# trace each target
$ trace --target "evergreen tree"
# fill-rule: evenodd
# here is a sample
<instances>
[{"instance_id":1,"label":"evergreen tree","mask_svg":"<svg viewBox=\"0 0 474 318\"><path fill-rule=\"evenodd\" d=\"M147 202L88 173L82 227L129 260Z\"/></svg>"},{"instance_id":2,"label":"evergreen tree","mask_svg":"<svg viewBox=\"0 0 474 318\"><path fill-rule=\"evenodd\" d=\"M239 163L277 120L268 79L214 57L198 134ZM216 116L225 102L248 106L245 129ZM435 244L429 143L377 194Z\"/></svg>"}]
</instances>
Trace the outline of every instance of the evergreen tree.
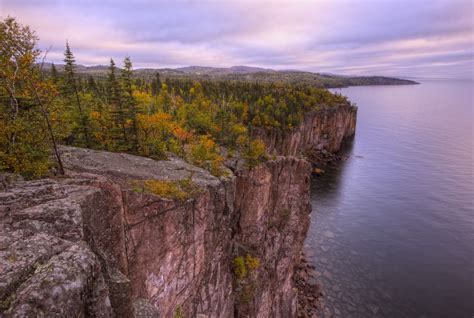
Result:
<instances>
[{"instance_id":1,"label":"evergreen tree","mask_svg":"<svg viewBox=\"0 0 474 318\"><path fill-rule=\"evenodd\" d=\"M64 74L65 78L63 90L65 95L69 97L70 101L76 105L78 111L79 123L79 129L83 131L86 146L89 147L91 146L91 142L89 134L89 128L88 117L83 108L81 104L79 93L78 85L76 77L76 66L74 57L67 40L66 45L66 49L64 53L64 63L65 61L64 70Z\"/></svg>"},{"instance_id":2,"label":"evergreen tree","mask_svg":"<svg viewBox=\"0 0 474 318\"><path fill-rule=\"evenodd\" d=\"M126 125L126 115L123 106L120 86L117 79L116 74L116 65L113 59L111 57L109 66L108 85L108 100L111 105L112 109L112 117L115 127L117 131L112 134L117 142L118 150L126 150L128 145L128 139ZM116 133L119 131L121 133Z\"/></svg>"},{"instance_id":3,"label":"evergreen tree","mask_svg":"<svg viewBox=\"0 0 474 318\"><path fill-rule=\"evenodd\" d=\"M54 84L57 84L58 80L59 79L57 70L54 63L52 63L51 68L51 79Z\"/></svg>"},{"instance_id":4,"label":"evergreen tree","mask_svg":"<svg viewBox=\"0 0 474 318\"><path fill-rule=\"evenodd\" d=\"M152 81L151 86L151 92L153 96L154 96L158 95L161 89L161 83L160 76L158 72L155 73L155 77Z\"/></svg>"},{"instance_id":5,"label":"evergreen tree","mask_svg":"<svg viewBox=\"0 0 474 318\"><path fill-rule=\"evenodd\" d=\"M133 96L133 92L132 77L133 77L132 64L130 57L126 56L124 60L124 68L121 73L120 79L121 83L123 100L123 104L125 109L124 115L132 121L131 133L132 149L133 152L137 152L138 148L137 114L136 103Z\"/></svg>"}]
</instances>

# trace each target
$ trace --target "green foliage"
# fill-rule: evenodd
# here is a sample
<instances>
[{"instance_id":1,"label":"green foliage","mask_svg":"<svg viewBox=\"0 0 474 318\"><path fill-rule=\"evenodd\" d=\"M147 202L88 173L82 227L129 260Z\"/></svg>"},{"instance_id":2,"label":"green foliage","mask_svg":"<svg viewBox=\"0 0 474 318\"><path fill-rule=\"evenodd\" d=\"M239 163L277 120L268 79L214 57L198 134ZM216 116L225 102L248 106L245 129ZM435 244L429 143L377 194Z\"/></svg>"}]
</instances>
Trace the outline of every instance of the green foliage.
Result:
<instances>
[{"instance_id":1,"label":"green foliage","mask_svg":"<svg viewBox=\"0 0 474 318\"><path fill-rule=\"evenodd\" d=\"M77 80L75 59L68 42L66 42L66 49L64 53L64 81L62 87L62 91L65 98L65 104L69 109L70 115L73 119L74 124L72 130L75 131L76 143L84 146L91 147L90 128L87 112L82 104Z\"/></svg>"}]
</instances>

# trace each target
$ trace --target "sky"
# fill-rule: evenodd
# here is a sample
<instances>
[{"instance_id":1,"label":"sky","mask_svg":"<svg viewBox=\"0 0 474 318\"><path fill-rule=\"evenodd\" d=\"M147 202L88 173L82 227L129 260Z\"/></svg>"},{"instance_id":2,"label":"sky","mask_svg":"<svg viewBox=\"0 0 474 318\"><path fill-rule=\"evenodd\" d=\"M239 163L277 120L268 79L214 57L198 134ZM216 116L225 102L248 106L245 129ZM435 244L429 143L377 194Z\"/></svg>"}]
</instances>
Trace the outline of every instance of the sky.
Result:
<instances>
[{"instance_id":1,"label":"sky","mask_svg":"<svg viewBox=\"0 0 474 318\"><path fill-rule=\"evenodd\" d=\"M474 31L473 0L397 0L257 1L167 1L133 0L0 0L0 17L13 16L22 24L30 25L40 38L39 48L50 49L47 60L58 63L62 61L66 38L70 44L78 64L91 65L106 65L111 57L119 64L129 54L136 68L178 67L194 65L224 67L244 65L276 69L292 69L350 75L374 75L434 78L473 78Z\"/></svg>"}]
</instances>

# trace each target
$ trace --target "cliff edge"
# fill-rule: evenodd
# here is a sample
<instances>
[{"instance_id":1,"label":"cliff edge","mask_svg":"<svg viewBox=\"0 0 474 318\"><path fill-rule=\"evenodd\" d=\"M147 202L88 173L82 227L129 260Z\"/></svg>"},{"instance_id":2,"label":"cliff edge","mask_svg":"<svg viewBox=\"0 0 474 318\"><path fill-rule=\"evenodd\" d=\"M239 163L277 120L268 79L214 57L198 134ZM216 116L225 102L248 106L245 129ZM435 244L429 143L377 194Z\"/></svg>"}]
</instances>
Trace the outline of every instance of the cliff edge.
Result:
<instances>
[{"instance_id":1,"label":"cliff edge","mask_svg":"<svg viewBox=\"0 0 474 318\"><path fill-rule=\"evenodd\" d=\"M67 173L65 177L32 181L16 180L4 175L0 195L0 312L3 317L133 317L296 317L298 303L293 278L309 224L310 207L309 200L311 165L302 155L312 149L336 151L344 138L353 134L355 127L355 110L348 106L311 113L295 131L279 136L268 134L265 140L274 158L251 169L243 168L218 178L179 159L160 161L124 154L69 147L60 148Z\"/></svg>"}]
</instances>

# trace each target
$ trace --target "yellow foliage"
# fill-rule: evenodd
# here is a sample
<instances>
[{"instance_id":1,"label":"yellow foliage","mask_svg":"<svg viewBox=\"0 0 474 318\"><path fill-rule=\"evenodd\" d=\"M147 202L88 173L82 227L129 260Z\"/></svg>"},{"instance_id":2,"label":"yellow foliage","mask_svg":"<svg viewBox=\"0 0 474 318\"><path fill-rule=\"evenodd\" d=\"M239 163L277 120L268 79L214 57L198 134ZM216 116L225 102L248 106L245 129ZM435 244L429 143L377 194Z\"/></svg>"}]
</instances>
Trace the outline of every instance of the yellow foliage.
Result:
<instances>
[{"instance_id":1,"label":"yellow foliage","mask_svg":"<svg viewBox=\"0 0 474 318\"><path fill-rule=\"evenodd\" d=\"M151 180L137 181L133 182L133 190L137 192L148 192L163 198L175 199L182 200L186 200L197 194L199 192L199 188L197 186L192 180L192 175L191 177L181 180Z\"/></svg>"},{"instance_id":2,"label":"yellow foliage","mask_svg":"<svg viewBox=\"0 0 474 318\"><path fill-rule=\"evenodd\" d=\"M235 275L238 279L242 279L246 277L247 275L247 270L245 265L245 261L243 257L241 256L239 256L235 258L234 259L232 263L233 263L233 270Z\"/></svg>"},{"instance_id":3,"label":"yellow foliage","mask_svg":"<svg viewBox=\"0 0 474 318\"><path fill-rule=\"evenodd\" d=\"M249 270L252 271L256 270L260 265L260 261L257 257L253 257L249 254L247 254L245 259L245 263Z\"/></svg>"},{"instance_id":4,"label":"yellow foliage","mask_svg":"<svg viewBox=\"0 0 474 318\"><path fill-rule=\"evenodd\" d=\"M191 162L210 171L213 175L217 176L221 176L224 170L223 167L224 158L219 154L219 148L215 142L211 137L207 135L203 135L198 138L198 140L193 143L190 148L189 158Z\"/></svg>"},{"instance_id":5,"label":"yellow foliage","mask_svg":"<svg viewBox=\"0 0 474 318\"><path fill-rule=\"evenodd\" d=\"M160 160L166 158L165 152L171 150L170 148L176 148L179 145L175 143L171 146L171 138L174 137L172 131L176 128L177 124L172 121L172 117L170 114L162 112L158 112L151 114L140 114L137 116L139 145L141 155L150 156Z\"/></svg>"},{"instance_id":6,"label":"yellow foliage","mask_svg":"<svg viewBox=\"0 0 474 318\"><path fill-rule=\"evenodd\" d=\"M246 161L246 165L251 168L256 166L261 162L267 158L266 152L265 145L263 141L259 139L257 139L250 142L247 148L244 152L244 158Z\"/></svg>"},{"instance_id":7,"label":"yellow foliage","mask_svg":"<svg viewBox=\"0 0 474 318\"><path fill-rule=\"evenodd\" d=\"M134 90L133 93L133 97L137 104L138 109L145 111L149 109L152 106L153 102L153 97L149 94L145 92L136 90Z\"/></svg>"},{"instance_id":8,"label":"yellow foliage","mask_svg":"<svg viewBox=\"0 0 474 318\"><path fill-rule=\"evenodd\" d=\"M260 265L260 260L256 257L254 257L247 253L245 257L241 256L234 258L232 262L234 274L238 279L242 279L246 277L250 274L254 272Z\"/></svg>"}]
</instances>

